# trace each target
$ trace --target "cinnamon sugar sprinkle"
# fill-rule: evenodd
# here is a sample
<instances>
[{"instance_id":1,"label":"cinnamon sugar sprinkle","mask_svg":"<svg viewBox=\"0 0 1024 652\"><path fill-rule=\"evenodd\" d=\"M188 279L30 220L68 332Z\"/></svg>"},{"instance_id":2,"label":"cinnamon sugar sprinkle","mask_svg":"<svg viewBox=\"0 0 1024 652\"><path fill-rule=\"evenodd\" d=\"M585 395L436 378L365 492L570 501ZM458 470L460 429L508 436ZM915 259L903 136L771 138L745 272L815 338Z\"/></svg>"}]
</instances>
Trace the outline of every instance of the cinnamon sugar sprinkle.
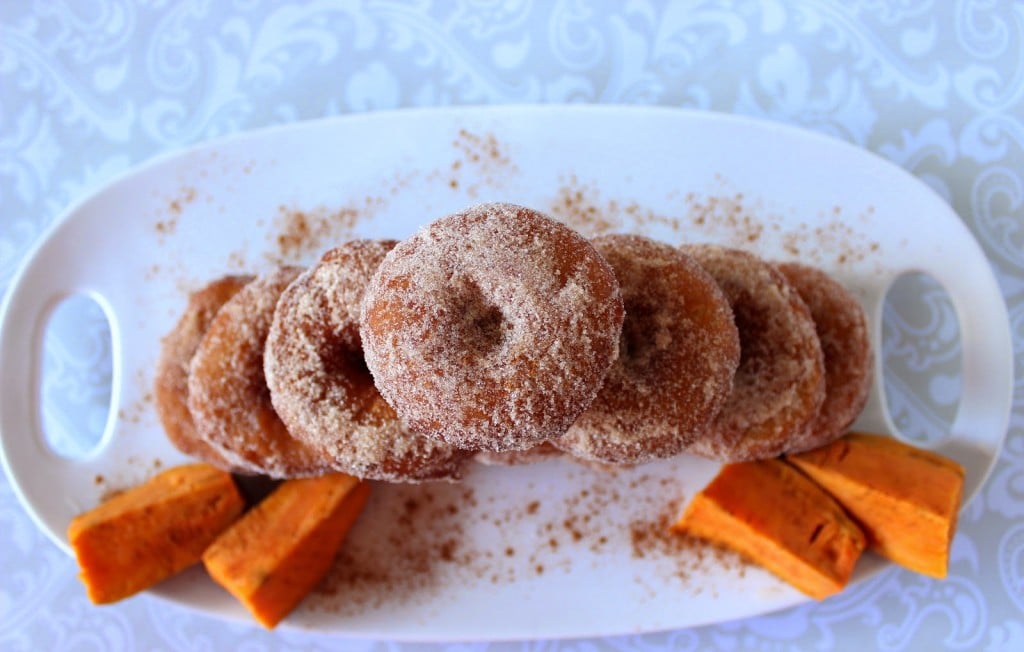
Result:
<instances>
[{"instance_id":1,"label":"cinnamon sugar sprinkle","mask_svg":"<svg viewBox=\"0 0 1024 652\"><path fill-rule=\"evenodd\" d=\"M682 224L679 217L658 212L633 199L611 198L605 197L598 183L581 181L575 174L561 176L559 186L555 195L544 208L552 216L588 237L614 232L624 232L641 231L650 226L664 226L678 232Z\"/></svg>"},{"instance_id":2,"label":"cinnamon sugar sprinkle","mask_svg":"<svg viewBox=\"0 0 1024 652\"><path fill-rule=\"evenodd\" d=\"M190 186L183 186L176 195L168 200L166 211L166 217L155 222L154 229L161 243L163 242L165 236L172 235L176 232L179 218L182 214L185 206L193 202L196 198L197 192L195 188Z\"/></svg>"},{"instance_id":3,"label":"cinnamon sugar sprinkle","mask_svg":"<svg viewBox=\"0 0 1024 652\"><path fill-rule=\"evenodd\" d=\"M183 205L193 202L196 197L196 189L193 187L183 187L177 197L171 200L168 207L171 213L176 216L181 214Z\"/></svg>"},{"instance_id":4,"label":"cinnamon sugar sprinkle","mask_svg":"<svg viewBox=\"0 0 1024 652\"><path fill-rule=\"evenodd\" d=\"M709 241L735 248L756 250L774 246L790 258L810 264L840 266L862 262L880 250L880 245L857 228L855 224L874 217L875 207L869 206L861 213L851 213L836 205L819 212L813 221L802 221L794 225L777 208L770 206L762 199L736 189L724 178L717 176L712 188L704 191L673 192L665 196L669 209L657 210L634 199L606 196L598 182L582 180L573 173L560 178L555 194L542 209L588 237L615 232L637 232L666 228L686 242Z\"/></svg>"},{"instance_id":5,"label":"cinnamon sugar sprinkle","mask_svg":"<svg viewBox=\"0 0 1024 652\"><path fill-rule=\"evenodd\" d=\"M478 199L482 188L494 189L503 187L505 178L519 173L519 168L512 160L507 144L499 140L493 132L479 133L461 128L451 143L455 156L450 166L432 172L427 178L430 183L442 183L454 191L465 191L471 198ZM470 175L476 180L472 183L468 183L466 178Z\"/></svg>"},{"instance_id":6,"label":"cinnamon sugar sprinkle","mask_svg":"<svg viewBox=\"0 0 1024 652\"><path fill-rule=\"evenodd\" d=\"M301 261L320 254L324 250L352 238L359 222L371 216L386 204L384 198L367 196L360 202L354 202L338 208L317 207L310 209L302 209L281 205L269 234L276 246L274 251L267 254L268 261L277 265Z\"/></svg>"},{"instance_id":7,"label":"cinnamon sugar sprinkle","mask_svg":"<svg viewBox=\"0 0 1024 652\"><path fill-rule=\"evenodd\" d=\"M429 603L453 586L508 585L553 573L580 572L626 557L654 564L659 577L697 593L701 592L700 578L711 572L741 572L745 564L738 557L706 543L669 530L685 500L675 479L633 470L620 474L580 469L567 462L549 462L552 472L564 475L578 489L554 498L529 482L522 488L526 497L519 503L465 484L432 483L419 485L375 484L369 503L349 534L330 573L303 607L344 617L390 606ZM513 545L506 542L501 532L526 532ZM489 533L497 533L495 545ZM647 581L638 575L637 584Z\"/></svg>"}]
</instances>

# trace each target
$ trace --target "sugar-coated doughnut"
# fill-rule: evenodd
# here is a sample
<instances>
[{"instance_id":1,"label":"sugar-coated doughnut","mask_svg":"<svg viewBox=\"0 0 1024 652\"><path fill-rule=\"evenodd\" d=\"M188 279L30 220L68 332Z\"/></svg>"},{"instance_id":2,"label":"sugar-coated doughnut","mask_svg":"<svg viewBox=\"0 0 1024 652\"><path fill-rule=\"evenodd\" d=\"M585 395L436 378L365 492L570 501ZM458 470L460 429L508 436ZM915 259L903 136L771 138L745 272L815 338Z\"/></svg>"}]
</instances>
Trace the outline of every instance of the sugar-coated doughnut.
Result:
<instances>
[{"instance_id":1,"label":"sugar-coated doughnut","mask_svg":"<svg viewBox=\"0 0 1024 652\"><path fill-rule=\"evenodd\" d=\"M811 314L796 290L774 266L747 252L709 244L684 246L683 250L695 257L721 287L731 304L740 338L741 356L731 392L719 414L702 436L689 447L688 452L721 461L732 462L775 457L784 452L792 442L798 439L819 410L825 395L824 359Z\"/></svg>"},{"instance_id":2,"label":"sugar-coated doughnut","mask_svg":"<svg viewBox=\"0 0 1024 652\"><path fill-rule=\"evenodd\" d=\"M191 362L188 383L188 403L198 434L215 446L229 451L243 462L250 472L281 478L317 475L330 470L330 464L322 454L292 437L273 409L263 370L264 348L278 298L302 270L295 267L284 267L253 280L226 302L213 320Z\"/></svg>"},{"instance_id":3,"label":"sugar-coated doughnut","mask_svg":"<svg viewBox=\"0 0 1024 652\"><path fill-rule=\"evenodd\" d=\"M567 227L529 208L492 202L434 221L394 248L383 261L369 287L362 306L361 330L366 362L382 395L413 430L460 448L493 451L522 450L561 435L592 401L617 354L623 316L621 295L612 270L589 242Z\"/></svg>"},{"instance_id":4,"label":"sugar-coated doughnut","mask_svg":"<svg viewBox=\"0 0 1024 652\"><path fill-rule=\"evenodd\" d=\"M364 362L359 327L359 308L366 287L383 258L397 244L392 240L353 240L325 253L319 262L292 282L279 299L266 346L264 367L273 405L293 436L309 446L325 452L335 469L362 478L392 481L412 481L455 478L470 453L408 431L377 390Z\"/></svg>"},{"instance_id":5,"label":"sugar-coated doughnut","mask_svg":"<svg viewBox=\"0 0 1024 652\"><path fill-rule=\"evenodd\" d=\"M826 395L822 407L801 436L791 443L786 452L795 453L813 449L827 444L845 434L864 408L870 391L873 354L864 311L855 296L840 283L822 270L798 263L781 263L776 266L797 290L811 312L824 355Z\"/></svg>"},{"instance_id":6,"label":"sugar-coated doughnut","mask_svg":"<svg viewBox=\"0 0 1024 652\"><path fill-rule=\"evenodd\" d=\"M675 247L636 235L611 235L594 238L591 242L614 269L626 307L618 358L612 366L596 399L555 445L579 458L607 463L634 465L679 454L703 432L721 409L732 388L732 382L740 357L740 340L728 300L713 278L693 258Z\"/></svg>"},{"instance_id":7,"label":"sugar-coated doughnut","mask_svg":"<svg viewBox=\"0 0 1024 652\"><path fill-rule=\"evenodd\" d=\"M221 307L254 277L246 275L228 275L213 281L190 294L185 310L171 331L163 338L154 381L154 397L156 410L169 440L181 452L225 470L236 471L244 470L244 465L233 459L233 455L212 445L197 434L188 405L188 375L189 365L210 324Z\"/></svg>"}]
</instances>

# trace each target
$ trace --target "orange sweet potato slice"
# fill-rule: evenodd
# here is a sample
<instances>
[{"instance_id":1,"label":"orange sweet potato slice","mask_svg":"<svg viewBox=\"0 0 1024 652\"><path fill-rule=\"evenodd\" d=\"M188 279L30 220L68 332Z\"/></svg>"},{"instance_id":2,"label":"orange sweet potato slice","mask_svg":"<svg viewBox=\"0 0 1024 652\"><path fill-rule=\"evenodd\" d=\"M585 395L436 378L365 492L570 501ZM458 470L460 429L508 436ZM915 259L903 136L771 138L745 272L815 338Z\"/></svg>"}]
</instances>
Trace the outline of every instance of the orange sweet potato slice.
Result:
<instances>
[{"instance_id":1,"label":"orange sweet potato slice","mask_svg":"<svg viewBox=\"0 0 1024 652\"><path fill-rule=\"evenodd\" d=\"M172 468L159 474L143 484L119 494L92 510L75 517L68 528L68 537L80 568L80 577L92 602L98 604L115 602L147 588L198 562L203 552L243 511L244 502L229 473L200 463Z\"/></svg>"},{"instance_id":2,"label":"orange sweet potato slice","mask_svg":"<svg viewBox=\"0 0 1024 652\"><path fill-rule=\"evenodd\" d=\"M863 433L852 433L827 446L786 458L835 497L864 528L870 547L884 557L911 570L936 578L944 578L947 573L950 548L962 496L964 468L954 461L929 451L916 448L888 437Z\"/></svg>"},{"instance_id":3,"label":"orange sweet potato slice","mask_svg":"<svg viewBox=\"0 0 1024 652\"><path fill-rule=\"evenodd\" d=\"M772 459L726 465L705 489L695 496L674 528L680 532L709 540L735 550L815 599L823 599L842 590L848 582L855 564L866 545L864 534L829 495L800 473L780 460Z\"/></svg>"},{"instance_id":4,"label":"orange sweet potato slice","mask_svg":"<svg viewBox=\"0 0 1024 652\"><path fill-rule=\"evenodd\" d=\"M203 561L210 576L239 600L263 626L271 630L295 608L327 573L347 533L361 511L369 494L369 484L344 474L333 474L327 476L286 481L218 538L203 555Z\"/></svg>"}]
</instances>

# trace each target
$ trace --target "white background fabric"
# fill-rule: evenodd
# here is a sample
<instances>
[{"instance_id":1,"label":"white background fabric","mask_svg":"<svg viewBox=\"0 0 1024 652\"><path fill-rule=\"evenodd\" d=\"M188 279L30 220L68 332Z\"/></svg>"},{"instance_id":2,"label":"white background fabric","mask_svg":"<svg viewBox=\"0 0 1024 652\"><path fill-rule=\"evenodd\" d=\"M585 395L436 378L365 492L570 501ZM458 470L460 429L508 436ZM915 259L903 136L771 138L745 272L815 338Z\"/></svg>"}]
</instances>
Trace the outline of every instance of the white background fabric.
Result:
<instances>
[{"instance_id":1,"label":"white background fabric","mask_svg":"<svg viewBox=\"0 0 1024 652\"><path fill-rule=\"evenodd\" d=\"M0 288L6 289L21 261L61 211L117 174L157 154L233 132L323 116L410 106L518 103L646 103L747 114L827 133L887 157L936 189L964 219L988 255L1007 300L1016 350L1016 402L1006 445L993 475L966 513L954 543L950 578L941 583L894 569L827 601L763 617L684 631L599 640L440 646L449 649L853 649L1024 649L1024 319L1024 2L1002 0L654 2L483 0L389 2L315 1L292 5L254 0L98 0L73 2L45 1L0 3ZM89 605L72 562L38 532L3 477L0 490L0 648L11 650L417 649L421 647L234 626L143 596L104 609ZM918 278L899 287L886 312L886 371L895 419L910 437L925 440L940 433L955 410L958 389L956 316L939 287ZM72 305L48 339L44 386L47 427L71 453L82 447L82 432L103 429L110 349L98 310Z\"/></svg>"}]
</instances>

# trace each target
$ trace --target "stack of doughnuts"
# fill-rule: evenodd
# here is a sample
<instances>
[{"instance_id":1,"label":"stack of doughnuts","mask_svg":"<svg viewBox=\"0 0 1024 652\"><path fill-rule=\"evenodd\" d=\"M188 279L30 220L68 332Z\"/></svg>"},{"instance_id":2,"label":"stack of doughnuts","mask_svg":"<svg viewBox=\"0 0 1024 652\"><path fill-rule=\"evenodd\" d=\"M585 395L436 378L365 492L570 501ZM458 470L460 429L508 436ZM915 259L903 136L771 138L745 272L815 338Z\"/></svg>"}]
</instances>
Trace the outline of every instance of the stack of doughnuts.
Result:
<instances>
[{"instance_id":1,"label":"stack of doughnuts","mask_svg":"<svg viewBox=\"0 0 1024 652\"><path fill-rule=\"evenodd\" d=\"M795 263L771 264L750 253L709 244L673 246L637 235L609 235L590 240L535 210L507 203L480 204L427 225L407 240L355 240L328 251L309 270L286 266L259 277L228 276L192 294L180 321L164 339L155 382L156 407L170 440L181 451L233 472L291 478L341 471L366 479L400 482L459 479L469 459L491 464L521 463L563 455L598 466L634 465L689 453L724 462L760 459L822 446L842 435L864 407L869 389L872 354L864 315L855 297L822 271Z\"/></svg>"}]
</instances>

